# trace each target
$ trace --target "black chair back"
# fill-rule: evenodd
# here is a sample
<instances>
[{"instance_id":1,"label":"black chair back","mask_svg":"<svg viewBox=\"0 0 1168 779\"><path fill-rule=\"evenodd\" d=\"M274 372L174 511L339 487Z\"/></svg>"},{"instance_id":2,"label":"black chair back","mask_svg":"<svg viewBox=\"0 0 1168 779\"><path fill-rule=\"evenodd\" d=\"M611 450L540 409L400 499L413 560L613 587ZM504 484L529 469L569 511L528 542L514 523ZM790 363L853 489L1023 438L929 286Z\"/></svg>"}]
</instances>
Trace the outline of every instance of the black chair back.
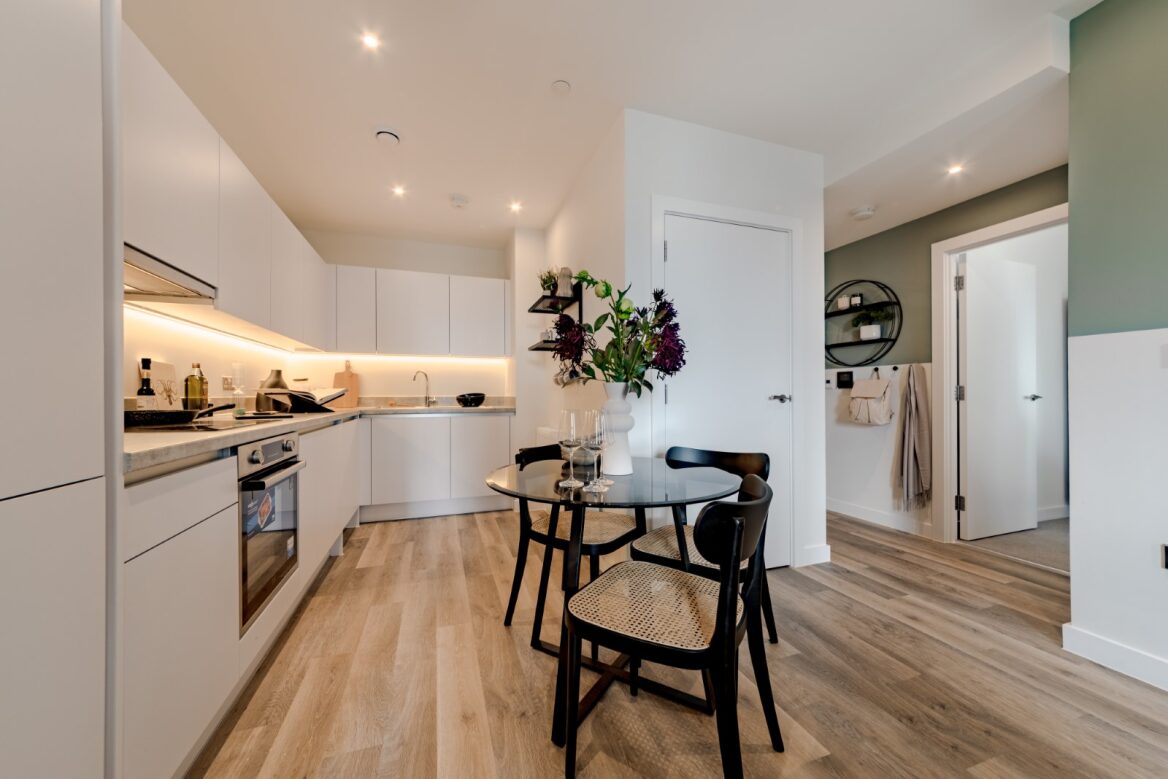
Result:
<instances>
[{"instance_id":1,"label":"black chair back","mask_svg":"<svg viewBox=\"0 0 1168 779\"><path fill-rule=\"evenodd\" d=\"M713 467L733 474L741 478L751 474L757 475L765 481L769 475L770 457L764 453L737 453L676 446L669 448L666 454L666 462L671 468Z\"/></svg>"},{"instance_id":2,"label":"black chair back","mask_svg":"<svg viewBox=\"0 0 1168 779\"><path fill-rule=\"evenodd\" d=\"M560 444L551 444L540 446L523 448L519 449L515 457L515 462L521 471L528 465L539 461L556 460L563 460Z\"/></svg>"}]
</instances>

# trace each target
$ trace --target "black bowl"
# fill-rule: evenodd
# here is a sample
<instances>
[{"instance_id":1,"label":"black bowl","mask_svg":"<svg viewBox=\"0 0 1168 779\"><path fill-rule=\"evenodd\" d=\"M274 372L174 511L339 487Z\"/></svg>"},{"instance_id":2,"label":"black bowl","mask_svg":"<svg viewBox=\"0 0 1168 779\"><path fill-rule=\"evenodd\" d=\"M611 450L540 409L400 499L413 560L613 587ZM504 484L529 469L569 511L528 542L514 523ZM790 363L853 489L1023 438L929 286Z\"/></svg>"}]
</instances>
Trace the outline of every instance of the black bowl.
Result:
<instances>
[{"instance_id":1,"label":"black bowl","mask_svg":"<svg viewBox=\"0 0 1168 779\"><path fill-rule=\"evenodd\" d=\"M465 393L456 396L457 403L462 407L472 408L481 406L485 399L485 393Z\"/></svg>"}]
</instances>

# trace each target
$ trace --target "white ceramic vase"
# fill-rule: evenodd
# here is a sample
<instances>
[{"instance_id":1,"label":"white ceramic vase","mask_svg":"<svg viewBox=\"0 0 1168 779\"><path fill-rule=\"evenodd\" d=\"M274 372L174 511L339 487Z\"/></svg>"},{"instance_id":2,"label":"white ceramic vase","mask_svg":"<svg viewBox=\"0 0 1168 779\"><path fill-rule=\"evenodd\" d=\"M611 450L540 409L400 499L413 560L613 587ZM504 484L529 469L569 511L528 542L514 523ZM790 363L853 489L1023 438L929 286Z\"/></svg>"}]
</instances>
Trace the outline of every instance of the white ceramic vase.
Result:
<instances>
[{"instance_id":1,"label":"white ceramic vase","mask_svg":"<svg viewBox=\"0 0 1168 779\"><path fill-rule=\"evenodd\" d=\"M609 420L609 437L603 454L601 472L606 475L627 475L633 473L628 433L634 427L635 421L631 413L632 407L627 398L627 384L620 382L606 382L604 386L607 396L603 409Z\"/></svg>"}]
</instances>

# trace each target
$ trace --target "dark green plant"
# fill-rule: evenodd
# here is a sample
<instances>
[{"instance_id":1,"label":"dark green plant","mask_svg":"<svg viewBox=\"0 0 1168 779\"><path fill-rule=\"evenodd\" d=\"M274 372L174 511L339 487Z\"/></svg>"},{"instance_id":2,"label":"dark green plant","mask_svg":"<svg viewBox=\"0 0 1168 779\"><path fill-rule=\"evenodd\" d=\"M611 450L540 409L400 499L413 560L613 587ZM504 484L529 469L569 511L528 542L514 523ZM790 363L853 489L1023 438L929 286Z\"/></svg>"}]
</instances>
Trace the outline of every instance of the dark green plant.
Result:
<instances>
[{"instance_id":1,"label":"dark green plant","mask_svg":"<svg viewBox=\"0 0 1168 779\"><path fill-rule=\"evenodd\" d=\"M892 321L895 317L895 313L891 307L883 307L864 311L852 318L851 323L852 327L858 327Z\"/></svg>"},{"instance_id":2,"label":"dark green plant","mask_svg":"<svg viewBox=\"0 0 1168 779\"><path fill-rule=\"evenodd\" d=\"M555 289L558 278L557 273L553 270L547 269L539 273L539 280L542 289L549 292Z\"/></svg>"}]
</instances>

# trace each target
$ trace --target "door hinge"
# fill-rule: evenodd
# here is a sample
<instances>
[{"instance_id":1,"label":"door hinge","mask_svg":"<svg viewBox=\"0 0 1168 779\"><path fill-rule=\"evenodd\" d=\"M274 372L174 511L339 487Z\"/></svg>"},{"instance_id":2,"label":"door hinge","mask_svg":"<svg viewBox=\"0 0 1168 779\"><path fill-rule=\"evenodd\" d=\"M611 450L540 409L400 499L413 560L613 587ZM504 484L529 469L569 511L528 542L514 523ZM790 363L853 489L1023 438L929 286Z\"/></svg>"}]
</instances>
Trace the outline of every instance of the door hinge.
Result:
<instances>
[{"instance_id":1,"label":"door hinge","mask_svg":"<svg viewBox=\"0 0 1168 779\"><path fill-rule=\"evenodd\" d=\"M966 511L966 506L965 497L961 495L956 495L955 497L954 506L956 511Z\"/></svg>"},{"instance_id":2,"label":"door hinge","mask_svg":"<svg viewBox=\"0 0 1168 779\"><path fill-rule=\"evenodd\" d=\"M664 248L664 262L668 262L668 242L664 240L663 244Z\"/></svg>"},{"instance_id":3,"label":"door hinge","mask_svg":"<svg viewBox=\"0 0 1168 779\"><path fill-rule=\"evenodd\" d=\"M954 287L955 291L960 291L964 290L965 286L965 279L964 275L958 275L954 277Z\"/></svg>"},{"instance_id":4,"label":"door hinge","mask_svg":"<svg viewBox=\"0 0 1168 779\"><path fill-rule=\"evenodd\" d=\"M668 386L667 383L664 387L664 403L668 405Z\"/></svg>"},{"instance_id":5,"label":"door hinge","mask_svg":"<svg viewBox=\"0 0 1168 779\"><path fill-rule=\"evenodd\" d=\"M964 385L957 385L955 388L955 399L958 401L964 401L966 398L966 393Z\"/></svg>"}]
</instances>

